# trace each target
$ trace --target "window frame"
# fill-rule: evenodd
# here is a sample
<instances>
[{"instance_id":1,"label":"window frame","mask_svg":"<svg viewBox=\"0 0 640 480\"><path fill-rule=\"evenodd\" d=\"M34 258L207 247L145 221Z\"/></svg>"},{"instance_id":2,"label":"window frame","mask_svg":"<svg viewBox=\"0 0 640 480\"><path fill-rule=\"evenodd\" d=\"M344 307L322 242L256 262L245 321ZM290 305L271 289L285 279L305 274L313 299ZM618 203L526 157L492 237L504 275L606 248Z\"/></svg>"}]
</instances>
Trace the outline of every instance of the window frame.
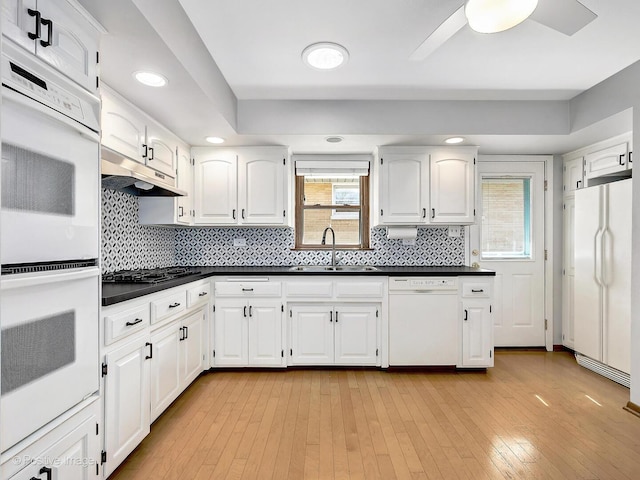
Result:
<instances>
[{"instance_id":1,"label":"window frame","mask_svg":"<svg viewBox=\"0 0 640 480\"><path fill-rule=\"evenodd\" d=\"M295 175L295 250L330 250L332 247L331 243L326 245L318 244L303 244L304 232L304 214L305 210L329 210L332 212L360 212L360 244L340 244L336 243L335 248L342 250L370 250L370 175L359 176L360 198L360 205L355 206L333 205L304 205L304 175ZM348 220L346 219L338 218L335 220Z\"/></svg>"}]
</instances>

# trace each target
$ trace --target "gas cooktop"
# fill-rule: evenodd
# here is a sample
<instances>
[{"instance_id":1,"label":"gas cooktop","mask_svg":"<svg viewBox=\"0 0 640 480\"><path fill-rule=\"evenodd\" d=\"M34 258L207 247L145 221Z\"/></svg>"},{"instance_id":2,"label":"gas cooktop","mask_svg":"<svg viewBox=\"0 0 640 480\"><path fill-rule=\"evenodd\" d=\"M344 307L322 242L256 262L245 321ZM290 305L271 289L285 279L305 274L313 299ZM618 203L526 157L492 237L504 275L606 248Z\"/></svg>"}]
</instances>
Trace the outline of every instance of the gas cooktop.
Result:
<instances>
[{"instance_id":1,"label":"gas cooktop","mask_svg":"<svg viewBox=\"0 0 640 480\"><path fill-rule=\"evenodd\" d=\"M171 280L177 278L200 273L200 271L192 267L166 267L162 268L129 270L122 270L102 275L102 282L109 283L131 283L154 284Z\"/></svg>"}]
</instances>

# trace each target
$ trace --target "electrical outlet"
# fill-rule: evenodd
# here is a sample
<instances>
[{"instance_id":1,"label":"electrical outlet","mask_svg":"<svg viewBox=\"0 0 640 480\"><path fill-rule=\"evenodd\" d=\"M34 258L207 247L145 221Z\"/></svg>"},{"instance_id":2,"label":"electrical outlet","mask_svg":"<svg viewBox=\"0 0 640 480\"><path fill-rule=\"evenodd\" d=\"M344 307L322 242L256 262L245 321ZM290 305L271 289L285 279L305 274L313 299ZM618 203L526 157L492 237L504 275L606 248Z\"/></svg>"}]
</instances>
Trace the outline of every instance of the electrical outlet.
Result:
<instances>
[{"instance_id":1,"label":"electrical outlet","mask_svg":"<svg viewBox=\"0 0 640 480\"><path fill-rule=\"evenodd\" d=\"M402 240L402 244L405 245L416 245L416 239L412 238L407 239L407 238L403 239Z\"/></svg>"},{"instance_id":2,"label":"electrical outlet","mask_svg":"<svg viewBox=\"0 0 640 480\"><path fill-rule=\"evenodd\" d=\"M461 235L461 226L457 226L451 225L448 228L448 236L451 237L460 237Z\"/></svg>"},{"instance_id":3,"label":"electrical outlet","mask_svg":"<svg viewBox=\"0 0 640 480\"><path fill-rule=\"evenodd\" d=\"M245 247L247 246L245 238L234 238L233 241L233 246L236 247Z\"/></svg>"}]
</instances>

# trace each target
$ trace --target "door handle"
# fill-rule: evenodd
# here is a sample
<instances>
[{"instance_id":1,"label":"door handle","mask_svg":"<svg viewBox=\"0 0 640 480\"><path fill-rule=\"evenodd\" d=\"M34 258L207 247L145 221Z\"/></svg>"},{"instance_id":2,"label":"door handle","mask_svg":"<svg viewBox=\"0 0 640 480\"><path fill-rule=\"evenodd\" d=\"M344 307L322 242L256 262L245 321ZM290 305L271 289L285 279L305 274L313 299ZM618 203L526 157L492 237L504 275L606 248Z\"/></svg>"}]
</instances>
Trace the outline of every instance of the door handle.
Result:
<instances>
[{"instance_id":1,"label":"door handle","mask_svg":"<svg viewBox=\"0 0 640 480\"><path fill-rule=\"evenodd\" d=\"M150 160L154 160L154 149L153 147L149 147L149 151L151 155L149 159Z\"/></svg>"},{"instance_id":2,"label":"door handle","mask_svg":"<svg viewBox=\"0 0 640 480\"><path fill-rule=\"evenodd\" d=\"M430 209L432 210L432 213L431 218L434 219L435 217L435 208Z\"/></svg>"},{"instance_id":3,"label":"door handle","mask_svg":"<svg viewBox=\"0 0 640 480\"><path fill-rule=\"evenodd\" d=\"M178 207L179 211L179 215L177 216L182 217L184 216L184 208L181 206Z\"/></svg>"},{"instance_id":4,"label":"door handle","mask_svg":"<svg viewBox=\"0 0 640 480\"><path fill-rule=\"evenodd\" d=\"M625 158L626 154L620 154L619 157L619 165L623 166L625 163Z\"/></svg>"},{"instance_id":5,"label":"door handle","mask_svg":"<svg viewBox=\"0 0 640 480\"><path fill-rule=\"evenodd\" d=\"M179 327L180 335L179 341L182 341L186 339L184 329L186 327Z\"/></svg>"},{"instance_id":6,"label":"door handle","mask_svg":"<svg viewBox=\"0 0 640 480\"><path fill-rule=\"evenodd\" d=\"M330 311L330 322L334 321L333 320L333 311Z\"/></svg>"},{"instance_id":7,"label":"door handle","mask_svg":"<svg viewBox=\"0 0 640 480\"><path fill-rule=\"evenodd\" d=\"M628 153L628 163L632 163L632 153L634 152L630 151Z\"/></svg>"},{"instance_id":8,"label":"door handle","mask_svg":"<svg viewBox=\"0 0 640 480\"><path fill-rule=\"evenodd\" d=\"M53 21L50 19L41 19L41 21L42 25L47 26L48 30L47 40L46 41L42 40L40 40L40 45L43 47L47 47L52 45L53 29Z\"/></svg>"},{"instance_id":9,"label":"door handle","mask_svg":"<svg viewBox=\"0 0 640 480\"><path fill-rule=\"evenodd\" d=\"M576 189L580 189L582 182L581 180L580 180L576 182Z\"/></svg>"},{"instance_id":10,"label":"door handle","mask_svg":"<svg viewBox=\"0 0 640 480\"><path fill-rule=\"evenodd\" d=\"M144 345L149 347L149 355L147 356L145 356L145 360L148 359L152 359L153 357L153 348L152 343L146 342Z\"/></svg>"},{"instance_id":11,"label":"door handle","mask_svg":"<svg viewBox=\"0 0 640 480\"><path fill-rule=\"evenodd\" d=\"M423 208L422 211L423 213L422 218L426 218L426 208Z\"/></svg>"},{"instance_id":12,"label":"door handle","mask_svg":"<svg viewBox=\"0 0 640 480\"><path fill-rule=\"evenodd\" d=\"M482 289L471 289L471 292L474 293L482 293L485 291Z\"/></svg>"},{"instance_id":13,"label":"door handle","mask_svg":"<svg viewBox=\"0 0 640 480\"><path fill-rule=\"evenodd\" d=\"M188 339L188 326L184 326L183 329L184 327L185 334L184 338L187 339Z\"/></svg>"},{"instance_id":14,"label":"door handle","mask_svg":"<svg viewBox=\"0 0 640 480\"><path fill-rule=\"evenodd\" d=\"M468 311L466 308L464 311L464 316L463 320L466 321L468 321Z\"/></svg>"},{"instance_id":15,"label":"door handle","mask_svg":"<svg viewBox=\"0 0 640 480\"><path fill-rule=\"evenodd\" d=\"M36 32L28 32L28 37L33 40L35 40L41 37L41 14L38 10L28 9L27 11L30 16L35 17L35 22Z\"/></svg>"},{"instance_id":16,"label":"door handle","mask_svg":"<svg viewBox=\"0 0 640 480\"><path fill-rule=\"evenodd\" d=\"M598 285L602 286L602 280L600 276L602 269L602 240L603 230L599 228L596 233L594 239L594 271L593 275L595 280Z\"/></svg>"},{"instance_id":17,"label":"door handle","mask_svg":"<svg viewBox=\"0 0 640 480\"><path fill-rule=\"evenodd\" d=\"M245 209L243 209L245 208L241 209L241 215L242 219L245 219Z\"/></svg>"},{"instance_id":18,"label":"door handle","mask_svg":"<svg viewBox=\"0 0 640 480\"><path fill-rule=\"evenodd\" d=\"M250 304L249 309L249 317L252 317L252 307Z\"/></svg>"},{"instance_id":19,"label":"door handle","mask_svg":"<svg viewBox=\"0 0 640 480\"><path fill-rule=\"evenodd\" d=\"M175 303L168 306L168 308L175 308L181 305L181 303L177 302L175 302Z\"/></svg>"},{"instance_id":20,"label":"door handle","mask_svg":"<svg viewBox=\"0 0 640 480\"><path fill-rule=\"evenodd\" d=\"M144 320L141 318L137 318L133 321L128 321L124 324L127 326L133 326L142 322Z\"/></svg>"},{"instance_id":21,"label":"door handle","mask_svg":"<svg viewBox=\"0 0 640 480\"><path fill-rule=\"evenodd\" d=\"M148 146L147 144L143 144L144 152L144 154L142 156L143 158L147 158L148 156Z\"/></svg>"},{"instance_id":22,"label":"door handle","mask_svg":"<svg viewBox=\"0 0 640 480\"><path fill-rule=\"evenodd\" d=\"M245 305L243 309L243 316L246 317L247 317L247 306Z\"/></svg>"},{"instance_id":23,"label":"door handle","mask_svg":"<svg viewBox=\"0 0 640 480\"><path fill-rule=\"evenodd\" d=\"M335 322L338 323L338 312L336 309L335 314Z\"/></svg>"},{"instance_id":24,"label":"door handle","mask_svg":"<svg viewBox=\"0 0 640 480\"><path fill-rule=\"evenodd\" d=\"M207 292L202 292L197 296L202 297L203 297L207 295L209 293Z\"/></svg>"},{"instance_id":25,"label":"door handle","mask_svg":"<svg viewBox=\"0 0 640 480\"><path fill-rule=\"evenodd\" d=\"M52 469L48 467L42 467L39 472L39 474L45 474L47 479L47 480L51 480L52 478Z\"/></svg>"}]
</instances>

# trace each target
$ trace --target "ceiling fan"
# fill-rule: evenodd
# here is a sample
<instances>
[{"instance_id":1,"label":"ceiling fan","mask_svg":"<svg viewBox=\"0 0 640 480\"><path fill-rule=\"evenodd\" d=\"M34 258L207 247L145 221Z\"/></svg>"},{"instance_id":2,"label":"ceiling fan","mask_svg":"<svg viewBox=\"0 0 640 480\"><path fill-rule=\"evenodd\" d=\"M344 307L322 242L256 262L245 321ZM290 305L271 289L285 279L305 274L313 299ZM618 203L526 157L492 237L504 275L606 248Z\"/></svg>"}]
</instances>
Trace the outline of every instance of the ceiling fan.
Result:
<instances>
[{"instance_id":1,"label":"ceiling fan","mask_svg":"<svg viewBox=\"0 0 640 480\"><path fill-rule=\"evenodd\" d=\"M515 5L529 4L529 10L524 12L521 17L516 19L505 28L498 27L486 29L473 18L474 10L487 7L493 8L495 12L502 12L505 4L510 3L505 0L468 0L427 37L425 41L411 54L410 60L417 61L423 60L429 56L460 30L468 24L475 30L484 33L493 33L502 31L518 24L526 19L533 20L550 28L569 36L580 30L597 17L597 15L577 0L527 0L514 0ZM486 15L480 15L481 24Z\"/></svg>"}]
</instances>

